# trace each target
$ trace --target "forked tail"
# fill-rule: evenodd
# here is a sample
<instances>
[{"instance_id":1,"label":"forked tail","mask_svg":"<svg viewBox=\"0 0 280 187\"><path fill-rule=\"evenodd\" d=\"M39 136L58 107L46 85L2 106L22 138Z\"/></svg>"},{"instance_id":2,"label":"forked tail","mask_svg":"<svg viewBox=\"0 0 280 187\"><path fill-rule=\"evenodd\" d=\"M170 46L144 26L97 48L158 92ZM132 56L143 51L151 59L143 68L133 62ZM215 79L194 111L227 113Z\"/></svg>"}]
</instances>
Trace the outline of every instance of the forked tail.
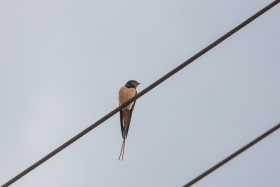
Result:
<instances>
[{"instance_id":1,"label":"forked tail","mask_svg":"<svg viewBox=\"0 0 280 187\"><path fill-rule=\"evenodd\" d=\"M119 161L121 157L123 161L124 152L125 144L125 138L123 138L123 141L120 154L118 159Z\"/></svg>"}]
</instances>

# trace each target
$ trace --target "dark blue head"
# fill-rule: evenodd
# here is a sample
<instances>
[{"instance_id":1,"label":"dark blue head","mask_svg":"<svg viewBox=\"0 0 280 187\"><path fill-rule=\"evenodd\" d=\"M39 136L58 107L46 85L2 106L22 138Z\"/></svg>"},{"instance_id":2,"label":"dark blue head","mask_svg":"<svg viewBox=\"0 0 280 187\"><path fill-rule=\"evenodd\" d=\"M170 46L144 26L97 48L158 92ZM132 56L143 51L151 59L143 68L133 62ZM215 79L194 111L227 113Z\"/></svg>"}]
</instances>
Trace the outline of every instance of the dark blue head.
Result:
<instances>
[{"instance_id":1,"label":"dark blue head","mask_svg":"<svg viewBox=\"0 0 280 187\"><path fill-rule=\"evenodd\" d=\"M137 86L141 83L138 83L138 82L134 80L131 80L127 82L125 86L128 88L137 88Z\"/></svg>"}]
</instances>

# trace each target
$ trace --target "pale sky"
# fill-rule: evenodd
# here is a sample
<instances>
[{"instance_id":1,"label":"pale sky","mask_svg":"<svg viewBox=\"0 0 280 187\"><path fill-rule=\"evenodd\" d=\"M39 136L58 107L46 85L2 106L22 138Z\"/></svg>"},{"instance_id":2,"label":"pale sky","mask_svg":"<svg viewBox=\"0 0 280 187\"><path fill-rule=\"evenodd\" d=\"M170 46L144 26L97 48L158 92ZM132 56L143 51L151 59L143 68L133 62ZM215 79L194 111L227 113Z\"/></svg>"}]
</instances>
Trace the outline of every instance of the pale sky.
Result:
<instances>
[{"instance_id":1,"label":"pale sky","mask_svg":"<svg viewBox=\"0 0 280 187\"><path fill-rule=\"evenodd\" d=\"M30 0L0 0L0 114L0 186L118 106L118 89L131 79L141 82L138 92L230 30L271 2L266 0L214 0L208 1L186 0L144 0L140 1L126 0L50 0L46 1ZM276 6L237 33L138 100L134 110L125 149L124 161L118 160L122 142L119 118L119 114L114 116L12 185L14 187L90 187L94 186L151 187L158 186L165 187L182 186L264 132L280 122L280 82L280 4ZM279 147L280 131L276 132L194 185L196 187L264 187L280 187L280 151Z\"/></svg>"}]
</instances>

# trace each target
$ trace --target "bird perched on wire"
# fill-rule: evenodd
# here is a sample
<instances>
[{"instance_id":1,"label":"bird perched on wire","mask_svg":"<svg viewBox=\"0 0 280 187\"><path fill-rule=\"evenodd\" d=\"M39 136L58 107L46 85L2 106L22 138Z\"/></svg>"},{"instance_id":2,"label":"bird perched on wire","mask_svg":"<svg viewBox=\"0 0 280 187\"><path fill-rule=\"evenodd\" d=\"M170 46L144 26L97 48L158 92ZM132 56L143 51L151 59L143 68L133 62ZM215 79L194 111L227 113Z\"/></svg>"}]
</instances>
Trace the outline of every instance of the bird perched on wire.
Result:
<instances>
[{"instance_id":1,"label":"bird perched on wire","mask_svg":"<svg viewBox=\"0 0 280 187\"><path fill-rule=\"evenodd\" d=\"M121 131L123 139L123 141L121 151L119 157L119 161L121 157L123 161L123 159L125 144L125 140L127 137L128 132L132 114L136 101L134 101L125 107L121 110L120 111L120 117ZM121 87L119 91L119 104L121 105L128 100L135 96L137 93L136 89L139 84L141 84L134 80L130 80L124 85L126 86Z\"/></svg>"}]
</instances>

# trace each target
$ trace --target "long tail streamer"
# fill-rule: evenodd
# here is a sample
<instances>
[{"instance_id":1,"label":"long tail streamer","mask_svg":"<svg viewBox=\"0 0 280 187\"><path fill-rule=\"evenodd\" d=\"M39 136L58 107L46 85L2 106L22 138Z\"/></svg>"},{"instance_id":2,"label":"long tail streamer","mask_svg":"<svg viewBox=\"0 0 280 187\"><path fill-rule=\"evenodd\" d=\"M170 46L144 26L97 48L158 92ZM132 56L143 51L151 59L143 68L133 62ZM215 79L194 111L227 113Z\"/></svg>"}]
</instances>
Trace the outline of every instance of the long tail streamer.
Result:
<instances>
[{"instance_id":1,"label":"long tail streamer","mask_svg":"<svg viewBox=\"0 0 280 187\"><path fill-rule=\"evenodd\" d=\"M123 161L124 152L125 146L125 138L123 138L123 141L120 154L118 159L119 161L121 157Z\"/></svg>"}]
</instances>

